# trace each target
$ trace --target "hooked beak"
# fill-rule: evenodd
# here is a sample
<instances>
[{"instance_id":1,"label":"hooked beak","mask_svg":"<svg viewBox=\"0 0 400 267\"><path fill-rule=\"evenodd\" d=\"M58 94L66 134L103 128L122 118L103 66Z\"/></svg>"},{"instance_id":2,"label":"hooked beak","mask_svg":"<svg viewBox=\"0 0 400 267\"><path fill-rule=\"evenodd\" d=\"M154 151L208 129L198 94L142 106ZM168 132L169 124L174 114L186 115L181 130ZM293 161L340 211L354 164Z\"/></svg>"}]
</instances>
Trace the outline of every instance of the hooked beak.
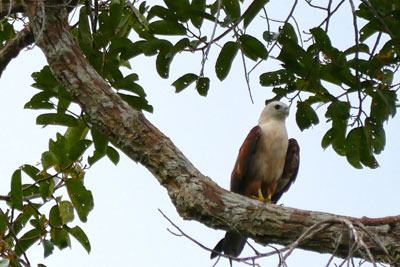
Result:
<instances>
[{"instance_id":1,"label":"hooked beak","mask_svg":"<svg viewBox=\"0 0 400 267\"><path fill-rule=\"evenodd\" d=\"M283 112L283 114L287 117L289 114L289 107L285 107L282 112Z\"/></svg>"}]
</instances>

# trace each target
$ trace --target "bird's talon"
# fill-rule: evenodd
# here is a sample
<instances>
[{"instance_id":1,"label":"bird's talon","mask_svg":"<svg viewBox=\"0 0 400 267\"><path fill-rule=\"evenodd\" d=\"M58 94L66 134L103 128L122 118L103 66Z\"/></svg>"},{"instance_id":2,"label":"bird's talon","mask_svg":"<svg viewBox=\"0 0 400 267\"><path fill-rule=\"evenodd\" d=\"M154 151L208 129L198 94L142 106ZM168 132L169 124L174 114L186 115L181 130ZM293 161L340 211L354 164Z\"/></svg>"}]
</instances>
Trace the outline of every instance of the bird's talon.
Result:
<instances>
[{"instance_id":1,"label":"bird's talon","mask_svg":"<svg viewBox=\"0 0 400 267\"><path fill-rule=\"evenodd\" d=\"M251 197L254 199L256 199L262 201L266 202L265 201L271 202L269 201L271 200L267 200L263 195L261 189L258 189L258 195L256 196Z\"/></svg>"}]
</instances>

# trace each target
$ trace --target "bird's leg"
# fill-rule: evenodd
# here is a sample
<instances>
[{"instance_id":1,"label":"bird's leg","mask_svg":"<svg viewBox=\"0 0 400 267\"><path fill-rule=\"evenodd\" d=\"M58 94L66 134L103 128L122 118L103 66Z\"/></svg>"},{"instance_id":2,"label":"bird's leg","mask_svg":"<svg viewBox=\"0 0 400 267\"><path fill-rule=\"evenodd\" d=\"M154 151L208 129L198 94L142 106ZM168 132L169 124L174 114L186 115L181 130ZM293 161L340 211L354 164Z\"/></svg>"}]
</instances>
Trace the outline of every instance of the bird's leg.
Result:
<instances>
[{"instance_id":1,"label":"bird's leg","mask_svg":"<svg viewBox=\"0 0 400 267\"><path fill-rule=\"evenodd\" d=\"M277 187L278 181L276 181L276 182L272 184L272 185L267 188L267 199L268 203L272 203L272 197L275 192L275 191Z\"/></svg>"},{"instance_id":2,"label":"bird's leg","mask_svg":"<svg viewBox=\"0 0 400 267\"><path fill-rule=\"evenodd\" d=\"M253 196L253 199L261 200L262 201L266 201L270 202L271 201L267 201L269 200L265 198L262 193L261 188L258 189L258 194L257 196Z\"/></svg>"}]
</instances>

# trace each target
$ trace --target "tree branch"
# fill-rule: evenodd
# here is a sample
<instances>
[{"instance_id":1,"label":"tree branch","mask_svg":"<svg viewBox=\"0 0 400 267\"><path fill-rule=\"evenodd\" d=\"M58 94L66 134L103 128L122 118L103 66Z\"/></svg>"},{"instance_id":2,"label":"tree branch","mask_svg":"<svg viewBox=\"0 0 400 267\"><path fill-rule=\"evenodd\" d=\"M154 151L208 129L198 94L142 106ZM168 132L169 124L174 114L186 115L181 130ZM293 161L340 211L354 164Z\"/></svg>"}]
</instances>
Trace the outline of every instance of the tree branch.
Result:
<instances>
[{"instance_id":1,"label":"tree branch","mask_svg":"<svg viewBox=\"0 0 400 267\"><path fill-rule=\"evenodd\" d=\"M17 57L20 51L27 46L32 44L34 42L34 38L33 33L29 26L26 26L24 29L17 33L15 37L10 41L9 41L6 45L0 52L0 77L5 69L9 63L13 58Z\"/></svg>"},{"instance_id":2,"label":"tree branch","mask_svg":"<svg viewBox=\"0 0 400 267\"><path fill-rule=\"evenodd\" d=\"M290 245L312 226L327 220L333 221L325 229L314 234L299 244L300 248L323 253L332 253L345 259L354 243L354 237L351 230L342 227L342 221L346 220L352 223L356 231L364 232L357 222L361 222L369 232L380 237L382 243L393 257L389 257L373 239L367 235L360 236L361 240L374 256L375 261L391 263L395 262L394 256L400 255L400 217L381 218L382 223L370 223L370 219L359 219L318 212L301 210L264 203L228 191L221 188L209 178L201 174L166 136L148 121L141 112L133 109L121 99L87 61L70 31L67 21L67 11L59 8L46 7L45 21L43 12L38 1L27 2L27 11L36 40L36 44L42 49L55 76L90 118L92 123L104 133L129 157L145 166L167 190L169 195L179 214L185 219L196 220L214 229L234 229L262 244L275 243L283 245ZM369 256L357 249L352 252L354 256L370 261Z\"/></svg>"}]
</instances>

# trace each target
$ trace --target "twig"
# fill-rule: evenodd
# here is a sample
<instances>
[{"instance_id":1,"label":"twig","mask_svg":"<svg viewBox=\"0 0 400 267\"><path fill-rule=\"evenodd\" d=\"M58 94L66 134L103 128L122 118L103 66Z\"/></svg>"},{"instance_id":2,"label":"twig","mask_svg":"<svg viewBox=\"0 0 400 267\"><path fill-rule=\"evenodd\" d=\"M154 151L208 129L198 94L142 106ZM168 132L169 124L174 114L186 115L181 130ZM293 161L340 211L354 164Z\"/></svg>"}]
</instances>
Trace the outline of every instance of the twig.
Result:
<instances>
[{"instance_id":1,"label":"twig","mask_svg":"<svg viewBox=\"0 0 400 267\"><path fill-rule=\"evenodd\" d=\"M293 14L298 2L298 0L295 0L295 1L287 17L283 23L283 25L285 25L293 15ZM248 72L249 78L251 73L251 71L252 73L263 60L261 60L254 65L252 69ZM268 51L267 55L269 56L273 49L274 49L278 42L278 40L276 40L273 44Z\"/></svg>"},{"instance_id":2,"label":"twig","mask_svg":"<svg viewBox=\"0 0 400 267\"><path fill-rule=\"evenodd\" d=\"M342 230L341 230L339 235L337 239L335 248L330 258L327 263L326 267L328 267L332 261L335 255L337 250L338 250L340 242L341 242L343 235L343 227L342 225Z\"/></svg>"},{"instance_id":3,"label":"twig","mask_svg":"<svg viewBox=\"0 0 400 267\"><path fill-rule=\"evenodd\" d=\"M245 77L246 84L248 89L249 96L252 103L253 105L254 103L250 86L249 74L247 71L246 61L245 58L243 48L240 41L239 42L239 37L235 29L234 31L241 54L242 59L242 63Z\"/></svg>"},{"instance_id":4,"label":"twig","mask_svg":"<svg viewBox=\"0 0 400 267\"><path fill-rule=\"evenodd\" d=\"M214 40L215 35L217 26L218 24L218 20L220 13L220 12L222 5L222 0L218 0L218 4L217 13L215 18L214 25L210 39L210 42L206 45L206 49L204 54L203 55L201 65L200 77L204 77L204 73L205 63L208 58L208 56L211 46L215 41Z\"/></svg>"}]
</instances>

